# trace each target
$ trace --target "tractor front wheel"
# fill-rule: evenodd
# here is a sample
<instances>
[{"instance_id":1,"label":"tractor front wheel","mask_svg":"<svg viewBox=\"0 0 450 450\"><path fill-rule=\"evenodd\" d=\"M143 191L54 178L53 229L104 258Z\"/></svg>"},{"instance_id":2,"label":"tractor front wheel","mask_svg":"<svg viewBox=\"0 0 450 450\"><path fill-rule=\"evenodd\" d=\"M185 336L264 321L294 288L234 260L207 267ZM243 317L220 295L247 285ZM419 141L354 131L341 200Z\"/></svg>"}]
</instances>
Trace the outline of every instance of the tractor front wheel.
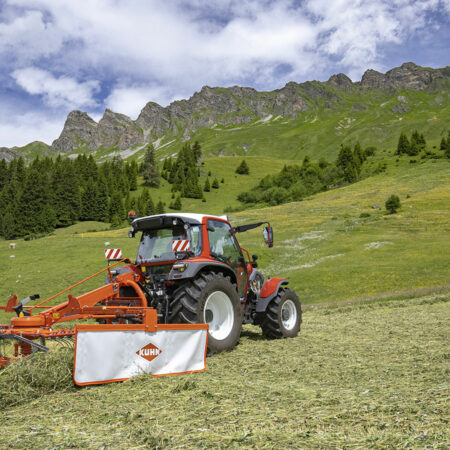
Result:
<instances>
[{"instance_id":1,"label":"tractor front wheel","mask_svg":"<svg viewBox=\"0 0 450 450\"><path fill-rule=\"evenodd\" d=\"M297 336L299 331L302 320L302 315L301 304L295 292L289 289L281 289L273 300L269 304L266 311L260 319L260 324L264 336L274 339Z\"/></svg>"},{"instance_id":2,"label":"tractor front wheel","mask_svg":"<svg viewBox=\"0 0 450 450\"><path fill-rule=\"evenodd\" d=\"M181 285L174 293L174 297L171 305L172 315L171 323L208 323L209 327L208 344L208 355L234 348L240 337L242 326L242 314L239 296L229 277L211 272L199 274L195 279Z\"/></svg>"}]
</instances>

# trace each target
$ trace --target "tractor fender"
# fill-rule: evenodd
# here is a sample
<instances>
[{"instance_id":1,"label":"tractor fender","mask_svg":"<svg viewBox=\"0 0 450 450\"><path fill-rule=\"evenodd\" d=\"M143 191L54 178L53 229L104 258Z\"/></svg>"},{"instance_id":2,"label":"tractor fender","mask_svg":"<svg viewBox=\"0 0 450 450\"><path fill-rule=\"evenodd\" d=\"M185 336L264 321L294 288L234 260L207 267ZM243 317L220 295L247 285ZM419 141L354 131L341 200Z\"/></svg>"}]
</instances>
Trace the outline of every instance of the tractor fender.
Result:
<instances>
[{"instance_id":1,"label":"tractor fender","mask_svg":"<svg viewBox=\"0 0 450 450\"><path fill-rule=\"evenodd\" d=\"M288 284L287 280L279 278L270 278L263 286L256 304L256 312L265 312L268 305L271 301L278 293L281 287Z\"/></svg>"},{"instance_id":2,"label":"tractor fender","mask_svg":"<svg viewBox=\"0 0 450 450\"><path fill-rule=\"evenodd\" d=\"M233 284L237 282L236 278L236 274L225 264L210 261L204 262L200 262L186 261L187 268L182 272L181 272L172 268L169 274L169 281L173 281L189 279L195 278L200 271L206 268L210 268L213 272L222 272L230 276Z\"/></svg>"}]
</instances>

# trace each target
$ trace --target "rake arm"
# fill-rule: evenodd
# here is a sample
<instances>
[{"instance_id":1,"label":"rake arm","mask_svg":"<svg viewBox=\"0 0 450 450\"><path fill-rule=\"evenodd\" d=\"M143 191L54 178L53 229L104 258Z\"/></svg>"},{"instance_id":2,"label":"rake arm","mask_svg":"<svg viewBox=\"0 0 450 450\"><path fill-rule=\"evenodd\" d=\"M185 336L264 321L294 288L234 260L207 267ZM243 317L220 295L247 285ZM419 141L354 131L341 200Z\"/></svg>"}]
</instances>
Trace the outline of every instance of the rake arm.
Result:
<instances>
[{"instance_id":1,"label":"rake arm","mask_svg":"<svg viewBox=\"0 0 450 450\"><path fill-rule=\"evenodd\" d=\"M47 352L50 350L46 346L39 344L34 341L17 334L6 334L4 335L0 334L0 339L9 340L7 339L13 340L17 340L23 343L30 345L35 349L41 351Z\"/></svg>"}]
</instances>

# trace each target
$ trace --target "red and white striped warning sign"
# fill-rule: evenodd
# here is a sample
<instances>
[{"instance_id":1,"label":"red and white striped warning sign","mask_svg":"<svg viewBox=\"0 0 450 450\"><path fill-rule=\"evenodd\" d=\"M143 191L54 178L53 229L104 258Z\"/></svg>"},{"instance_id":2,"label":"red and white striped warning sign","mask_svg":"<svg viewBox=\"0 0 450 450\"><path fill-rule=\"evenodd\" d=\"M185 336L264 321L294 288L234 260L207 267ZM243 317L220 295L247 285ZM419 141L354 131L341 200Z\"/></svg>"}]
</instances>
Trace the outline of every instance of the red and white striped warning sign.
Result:
<instances>
[{"instance_id":1,"label":"red and white striped warning sign","mask_svg":"<svg viewBox=\"0 0 450 450\"><path fill-rule=\"evenodd\" d=\"M172 249L174 252L181 251L186 251L190 249L190 241L188 240L173 240L172 243Z\"/></svg>"},{"instance_id":2,"label":"red and white striped warning sign","mask_svg":"<svg viewBox=\"0 0 450 450\"><path fill-rule=\"evenodd\" d=\"M112 259L121 259L122 257L122 253L121 249L105 249L105 258L109 260Z\"/></svg>"}]
</instances>

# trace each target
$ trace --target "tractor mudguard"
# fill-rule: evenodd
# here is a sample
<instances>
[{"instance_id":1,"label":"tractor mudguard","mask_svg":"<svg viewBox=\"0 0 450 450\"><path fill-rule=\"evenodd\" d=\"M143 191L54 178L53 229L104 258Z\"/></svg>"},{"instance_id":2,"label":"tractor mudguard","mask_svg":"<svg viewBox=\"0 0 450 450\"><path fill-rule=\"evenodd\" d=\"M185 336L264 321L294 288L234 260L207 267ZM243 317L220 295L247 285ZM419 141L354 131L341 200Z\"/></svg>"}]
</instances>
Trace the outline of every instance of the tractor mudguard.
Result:
<instances>
[{"instance_id":1,"label":"tractor mudguard","mask_svg":"<svg viewBox=\"0 0 450 450\"><path fill-rule=\"evenodd\" d=\"M186 264L182 272L180 269L176 269L172 268L169 274L169 281L174 281L194 278L200 271L206 267L211 267L213 271L219 271L225 274L230 276L233 283L236 283L236 274L226 265L218 262L206 261L203 262L187 261L184 263L182 259L181 261L175 265L181 265Z\"/></svg>"},{"instance_id":2,"label":"tractor mudguard","mask_svg":"<svg viewBox=\"0 0 450 450\"><path fill-rule=\"evenodd\" d=\"M267 307L270 302L278 293L280 287L288 284L287 280L279 278L270 278L263 286L256 304L256 312L265 312Z\"/></svg>"}]
</instances>

